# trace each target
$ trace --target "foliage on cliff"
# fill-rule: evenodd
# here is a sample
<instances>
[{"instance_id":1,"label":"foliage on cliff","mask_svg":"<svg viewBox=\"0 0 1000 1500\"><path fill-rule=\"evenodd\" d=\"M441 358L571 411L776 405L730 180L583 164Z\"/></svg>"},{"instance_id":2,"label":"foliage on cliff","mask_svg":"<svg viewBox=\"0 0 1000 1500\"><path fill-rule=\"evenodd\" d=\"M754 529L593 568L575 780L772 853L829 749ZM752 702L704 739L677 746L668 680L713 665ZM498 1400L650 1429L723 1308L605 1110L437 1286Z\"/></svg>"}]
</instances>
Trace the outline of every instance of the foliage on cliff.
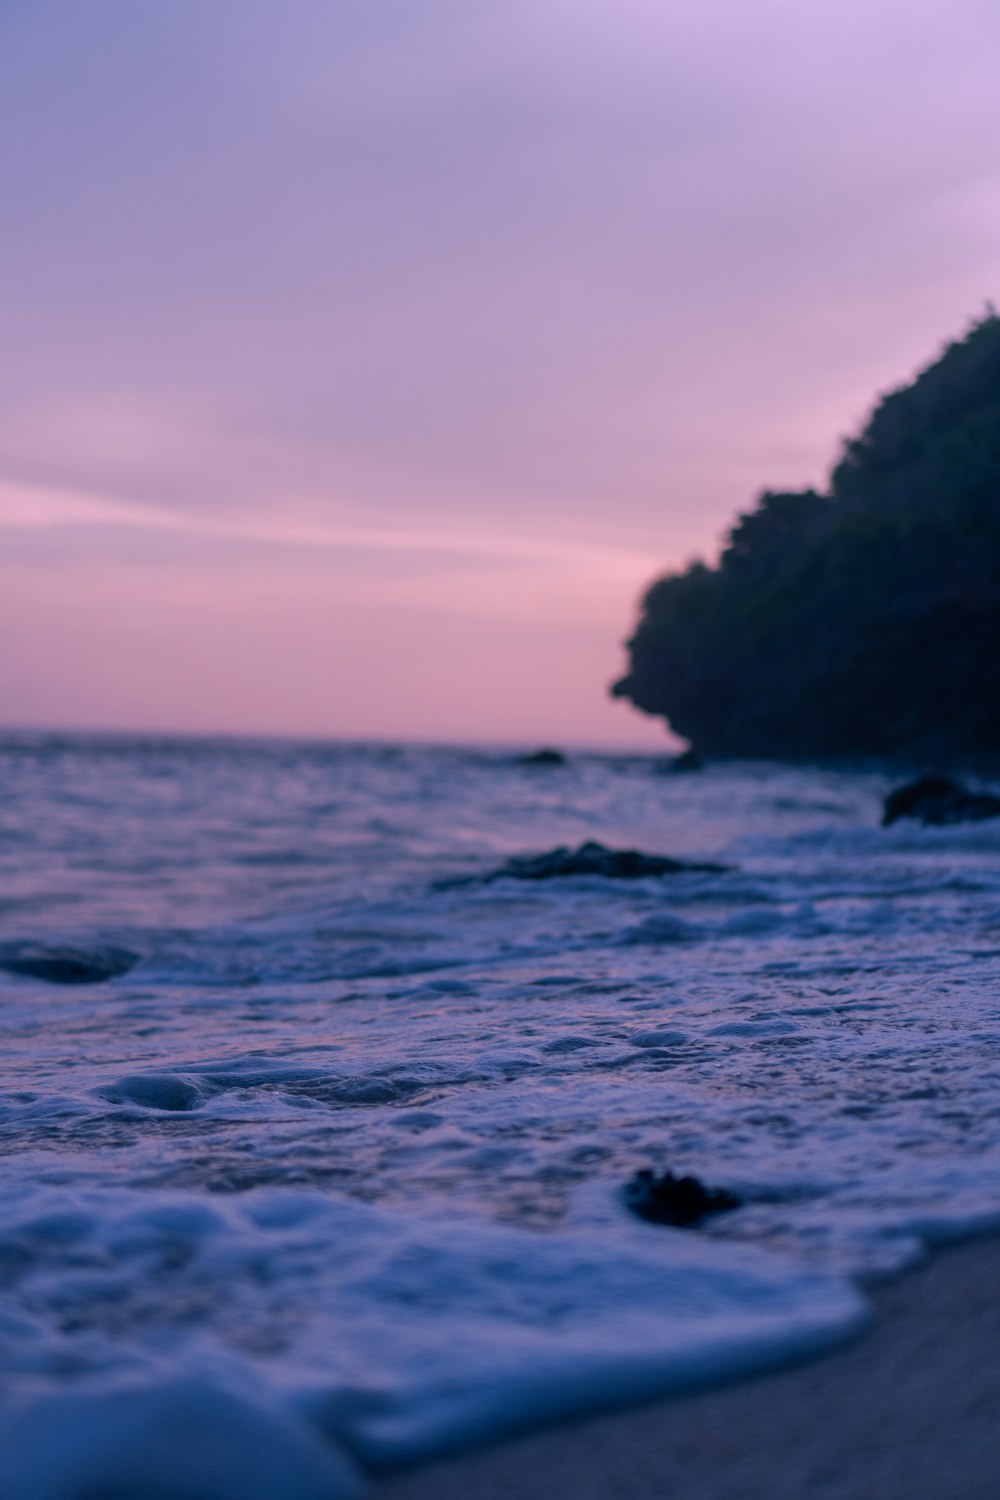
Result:
<instances>
[{"instance_id":1,"label":"foliage on cliff","mask_svg":"<svg viewBox=\"0 0 1000 1500\"><path fill-rule=\"evenodd\" d=\"M611 689L712 755L793 758L910 753L941 756L1000 751L1000 319L992 309L911 383L881 398L860 435L846 442L825 492L763 493L752 511L736 519L716 568L699 563L655 581L644 597L637 629L629 643L630 671Z\"/></svg>"}]
</instances>

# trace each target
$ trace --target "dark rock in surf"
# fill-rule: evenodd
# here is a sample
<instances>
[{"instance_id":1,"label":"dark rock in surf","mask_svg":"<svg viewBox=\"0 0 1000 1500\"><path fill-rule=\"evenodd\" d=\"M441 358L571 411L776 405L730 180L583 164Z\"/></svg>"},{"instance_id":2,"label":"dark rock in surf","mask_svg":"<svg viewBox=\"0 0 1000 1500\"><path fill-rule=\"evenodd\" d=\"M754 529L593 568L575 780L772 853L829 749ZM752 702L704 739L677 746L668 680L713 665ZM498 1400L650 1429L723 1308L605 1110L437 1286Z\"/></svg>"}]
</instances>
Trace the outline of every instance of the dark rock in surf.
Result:
<instances>
[{"instance_id":1,"label":"dark rock in surf","mask_svg":"<svg viewBox=\"0 0 1000 1500\"><path fill-rule=\"evenodd\" d=\"M201 1092L196 1083L182 1075L165 1073L128 1075L93 1091L100 1097L117 1104L131 1104L146 1108L175 1112L190 1111L201 1101Z\"/></svg>"},{"instance_id":2,"label":"dark rock in surf","mask_svg":"<svg viewBox=\"0 0 1000 1500\"><path fill-rule=\"evenodd\" d=\"M679 1227L694 1227L711 1215L732 1210L740 1206L742 1199L724 1189L708 1188L694 1176L678 1177L668 1171L658 1176L650 1169L638 1170L625 1187L623 1193L625 1203L631 1212L649 1222Z\"/></svg>"},{"instance_id":3,"label":"dark rock in surf","mask_svg":"<svg viewBox=\"0 0 1000 1500\"><path fill-rule=\"evenodd\" d=\"M84 985L104 982L127 972L137 961L137 955L122 949L112 948L84 951L69 947L48 947L32 944L9 944L0 947L0 969L12 974L62 985Z\"/></svg>"},{"instance_id":4,"label":"dark rock in surf","mask_svg":"<svg viewBox=\"0 0 1000 1500\"><path fill-rule=\"evenodd\" d=\"M723 873L727 867L716 864L690 862L629 849L621 850L610 849L595 841L588 841L573 849L561 846L541 854L512 857L497 870L485 877L486 881L504 878L535 881L572 876L598 876L615 879L635 879L686 872Z\"/></svg>"},{"instance_id":5,"label":"dark rock in surf","mask_svg":"<svg viewBox=\"0 0 1000 1500\"><path fill-rule=\"evenodd\" d=\"M612 879L636 879L685 873L719 874L728 872L730 867L714 863L689 861L627 849L621 850L610 849L595 841L588 841L573 849L563 846L538 854L512 857L497 869L483 875L460 876L435 882L435 888L443 890L506 879L536 881L577 876L596 876Z\"/></svg>"},{"instance_id":6,"label":"dark rock in surf","mask_svg":"<svg viewBox=\"0 0 1000 1500\"><path fill-rule=\"evenodd\" d=\"M549 748L544 748L535 752L519 757L517 764L528 767L558 767L567 765L567 758L562 752Z\"/></svg>"},{"instance_id":7,"label":"dark rock in surf","mask_svg":"<svg viewBox=\"0 0 1000 1500\"><path fill-rule=\"evenodd\" d=\"M987 793L971 791L960 783L946 776L933 774L923 776L895 790L885 799L881 826L887 827L903 817L918 820L927 825L946 825L970 821L980 821L1000 816L1000 797Z\"/></svg>"}]
</instances>

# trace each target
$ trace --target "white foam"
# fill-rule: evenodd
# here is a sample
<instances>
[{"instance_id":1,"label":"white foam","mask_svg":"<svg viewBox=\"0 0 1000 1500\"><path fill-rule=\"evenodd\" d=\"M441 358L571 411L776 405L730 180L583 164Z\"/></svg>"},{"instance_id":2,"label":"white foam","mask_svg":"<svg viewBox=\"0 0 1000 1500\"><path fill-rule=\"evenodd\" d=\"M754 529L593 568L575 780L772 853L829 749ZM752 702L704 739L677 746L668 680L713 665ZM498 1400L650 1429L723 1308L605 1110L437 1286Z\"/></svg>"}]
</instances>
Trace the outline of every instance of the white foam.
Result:
<instances>
[{"instance_id":1,"label":"white foam","mask_svg":"<svg viewBox=\"0 0 1000 1500\"><path fill-rule=\"evenodd\" d=\"M119 1459L130 1475L132 1458L200 1405L184 1382L156 1414L162 1385L152 1379L166 1357L174 1371L243 1368L264 1410L297 1409L370 1463L394 1462L572 1411L627 1400L785 1360L845 1338L864 1322L863 1305L845 1280L769 1255L630 1222L609 1203L602 1235L584 1227L543 1235L479 1223L453 1223L444 1237L439 1224L312 1192L260 1191L214 1205L199 1195L164 1194L145 1207L128 1191L76 1194L59 1213L52 1193L35 1190L6 1199L3 1247L25 1255L19 1284L45 1330L46 1359L36 1373L58 1386L58 1371L73 1366L84 1386L79 1407L43 1403L16 1452L64 1422L75 1437L57 1474ZM218 1395L218 1463L245 1419L229 1396ZM39 1341L39 1326L11 1324L7 1356ZM114 1371L141 1383L141 1399L120 1386L104 1397L100 1390ZM102 1435L93 1457L82 1436L91 1429Z\"/></svg>"},{"instance_id":2,"label":"white foam","mask_svg":"<svg viewBox=\"0 0 1000 1500\"><path fill-rule=\"evenodd\" d=\"M17 1500L92 1500L113 1496L115 1500L299 1500L356 1500L364 1488L354 1463L301 1419L278 1404L233 1393L202 1378L181 1376L131 1387L67 1391L18 1403L0 1419L0 1492Z\"/></svg>"}]
</instances>

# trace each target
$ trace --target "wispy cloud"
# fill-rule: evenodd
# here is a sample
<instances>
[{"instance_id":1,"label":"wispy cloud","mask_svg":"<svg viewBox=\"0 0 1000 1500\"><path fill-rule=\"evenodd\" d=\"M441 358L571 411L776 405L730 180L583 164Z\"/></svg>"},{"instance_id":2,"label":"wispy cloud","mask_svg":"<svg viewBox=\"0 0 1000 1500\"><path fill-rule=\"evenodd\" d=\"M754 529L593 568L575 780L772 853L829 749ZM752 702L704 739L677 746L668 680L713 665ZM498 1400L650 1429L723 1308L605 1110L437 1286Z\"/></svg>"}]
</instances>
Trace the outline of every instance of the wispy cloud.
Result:
<instances>
[{"instance_id":1,"label":"wispy cloud","mask_svg":"<svg viewBox=\"0 0 1000 1500\"><path fill-rule=\"evenodd\" d=\"M279 499L269 515L200 514L151 504L135 504L79 492L0 481L0 527L47 530L65 527L111 527L302 547L451 555L474 561L506 559L523 563L592 564L615 570L653 567L662 557L651 550L598 544L564 536L512 533L486 523L460 530L440 523L434 528L403 530L391 526L365 527L329 519L312 520L280 514L285 507Z\"/></svg>"}]
</instances>

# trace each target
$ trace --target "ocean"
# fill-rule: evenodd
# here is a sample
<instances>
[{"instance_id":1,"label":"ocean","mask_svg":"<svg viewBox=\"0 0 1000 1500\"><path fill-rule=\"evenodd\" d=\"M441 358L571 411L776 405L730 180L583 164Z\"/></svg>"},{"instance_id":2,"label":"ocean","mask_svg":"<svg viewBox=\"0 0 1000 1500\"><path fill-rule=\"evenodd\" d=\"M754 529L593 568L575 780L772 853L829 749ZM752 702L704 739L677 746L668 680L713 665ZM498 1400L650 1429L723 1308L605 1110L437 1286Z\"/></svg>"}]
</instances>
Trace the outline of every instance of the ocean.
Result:
<instances>
[{"instance_id":1,"label":"ocean","mask_svg":"<svg viewBox=\"0 0 1000 1500\"><path fill-rule=\"evenodd\" d=\"M651 756L572 753L565 767L524 766L504 750L23 733L0 737L0 1475L20 1500L68 1500L87 1494L302 1500L358 1493L369 1473L531 1424L779 1363L850 1337L866 1324L865 1285L915 1263L936 1243L1000 1225L1000 820L947 828L879 824L888 774L732 763L672 776ZM590 840L725 867L638 878L489 879L508 859ZM691 1230L646 1223L628 1212L622 1189L641 1167L694 1174L742 1202Z\"/></svg>"}]
</instances>

